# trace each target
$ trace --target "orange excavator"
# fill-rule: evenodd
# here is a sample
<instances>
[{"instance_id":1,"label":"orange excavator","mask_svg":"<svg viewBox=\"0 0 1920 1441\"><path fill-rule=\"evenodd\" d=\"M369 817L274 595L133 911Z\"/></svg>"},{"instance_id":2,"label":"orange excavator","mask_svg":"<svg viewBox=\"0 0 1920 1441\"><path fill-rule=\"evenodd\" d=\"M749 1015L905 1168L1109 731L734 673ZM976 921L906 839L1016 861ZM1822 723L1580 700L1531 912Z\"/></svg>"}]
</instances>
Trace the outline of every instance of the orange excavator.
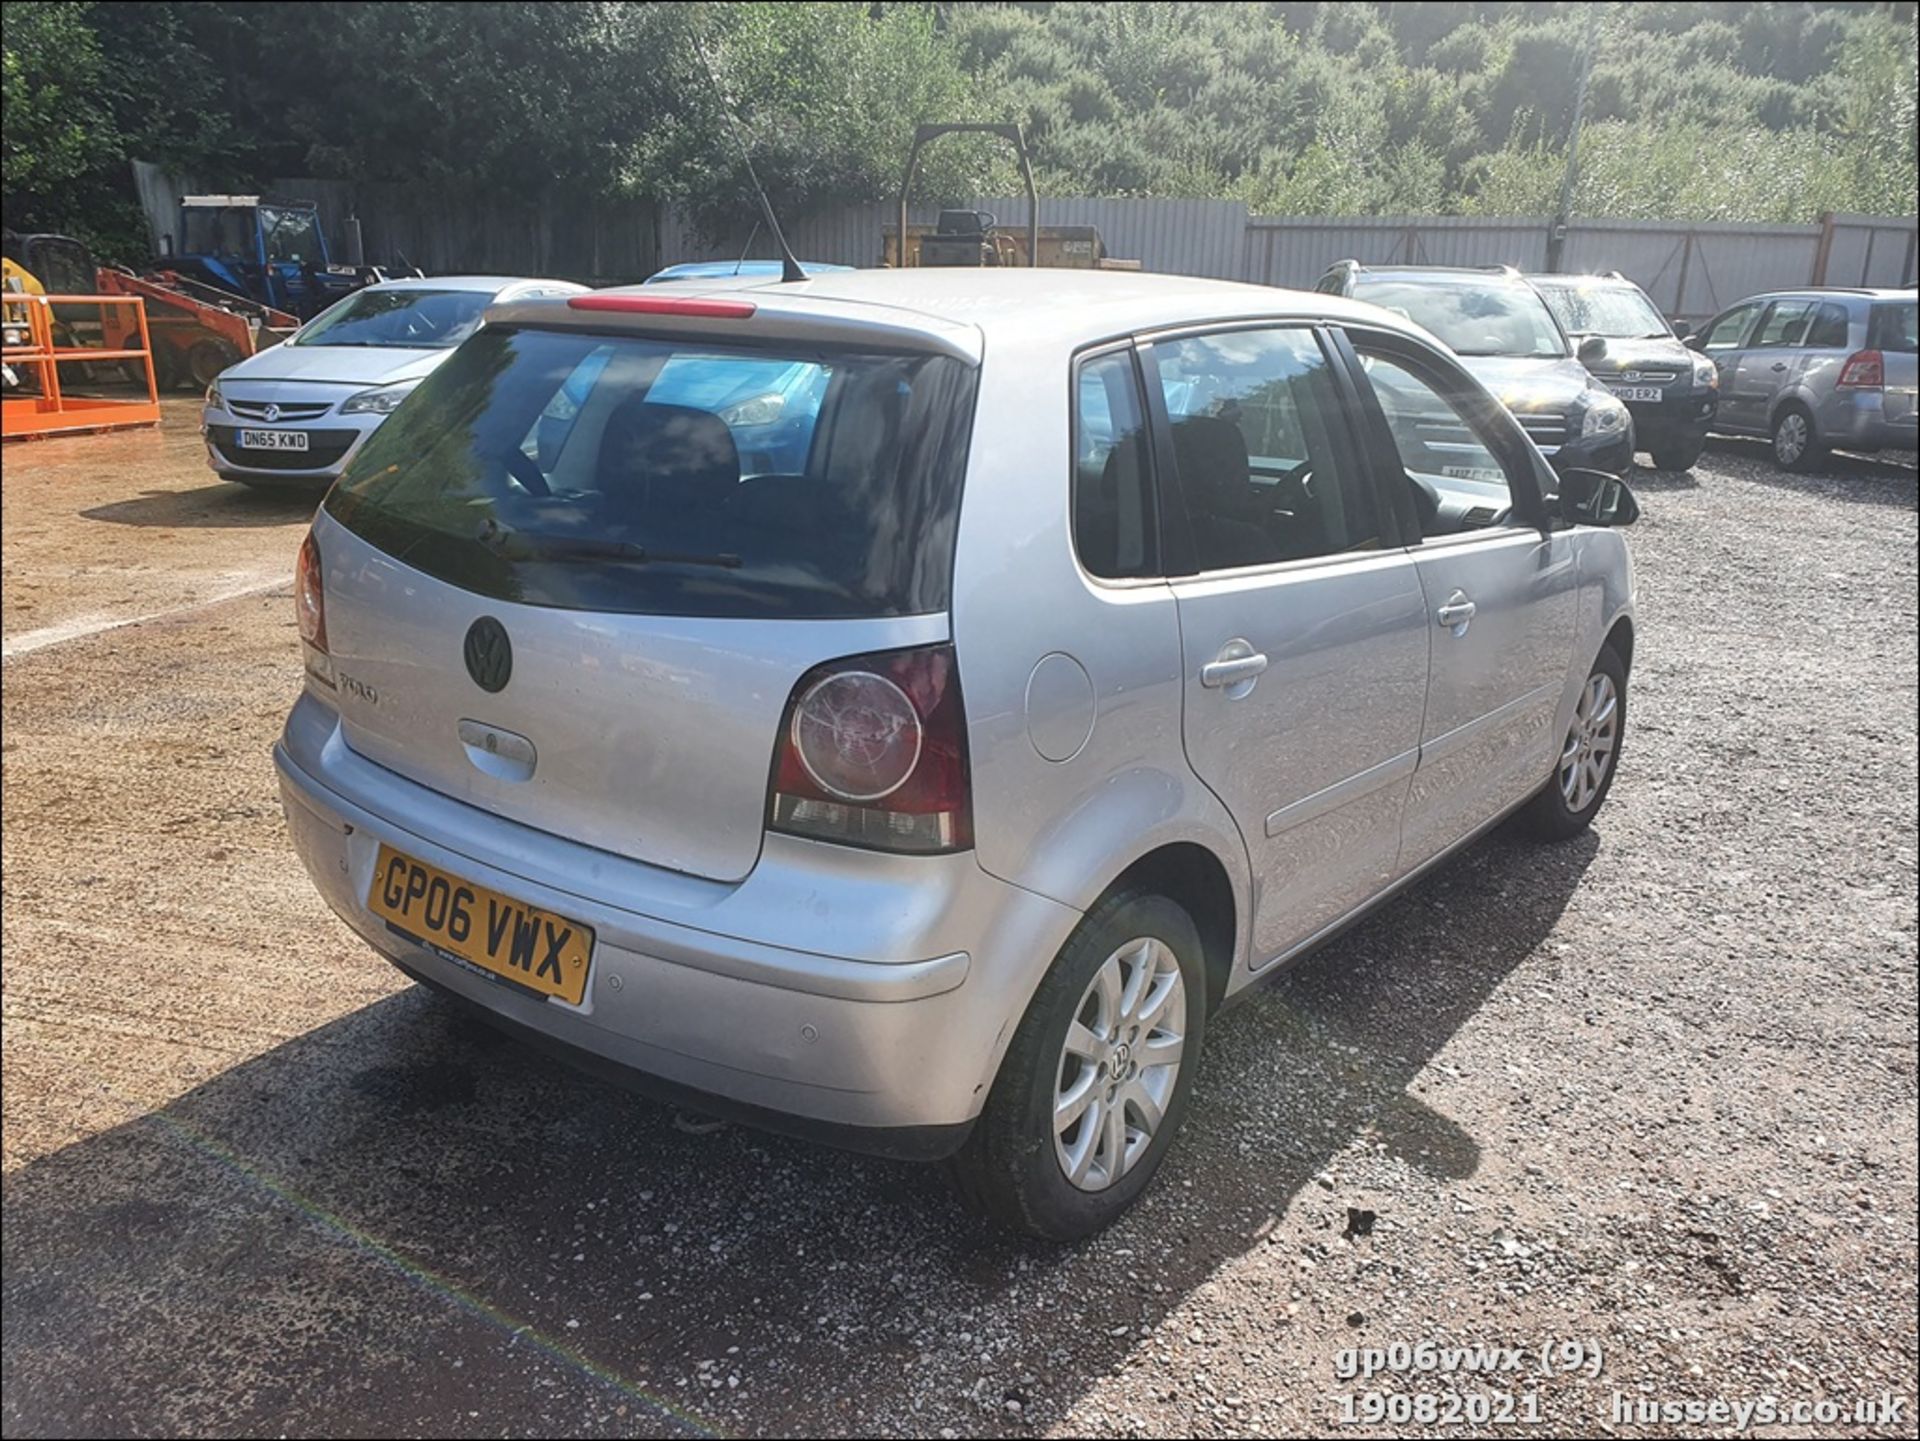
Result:
<instances>
[{"instance_id":1,"label":"orange excavator","mask_svg":"<svg viewBox=\"0 0 1920 1441\"><path fill-rule=\"evenodd\" d=\"M204 284L164 268L140 274L120 267L98 266L84 242L56 233L19 235L8 230L3 237L7 286L32 294L138 296L144 303L156 381L161 392L181 387L204 388L225 368L290 336L300 323L295 315ZM113 351L130 348L133 307L75 304L55 305L55 329L64 330L69 341Z\"/></svg>"}]
</instances>

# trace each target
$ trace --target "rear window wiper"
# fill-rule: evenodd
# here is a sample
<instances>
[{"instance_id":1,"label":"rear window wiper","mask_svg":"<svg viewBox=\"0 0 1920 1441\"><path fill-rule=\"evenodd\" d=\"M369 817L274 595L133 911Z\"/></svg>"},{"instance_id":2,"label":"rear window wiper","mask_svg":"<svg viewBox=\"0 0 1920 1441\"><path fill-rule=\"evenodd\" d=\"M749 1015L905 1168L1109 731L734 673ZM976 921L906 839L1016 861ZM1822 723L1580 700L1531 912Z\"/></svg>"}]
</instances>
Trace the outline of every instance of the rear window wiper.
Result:
<instances>
[{"instance_id":1,"label":"rear window wiper","mask_svg":"<svg viewBox=\"0 0 1920 1441\"><path fill-rule=\"evenodd\" d=\"M496 554L509 559L555 559L570 558L603 559L632 564L677 564L736 569L744 564L738 554L683 552L651 548L629 542L589 537L522 535L508 531L490 520L483 524L477 538Z\"/></svg>"}]
</instances>

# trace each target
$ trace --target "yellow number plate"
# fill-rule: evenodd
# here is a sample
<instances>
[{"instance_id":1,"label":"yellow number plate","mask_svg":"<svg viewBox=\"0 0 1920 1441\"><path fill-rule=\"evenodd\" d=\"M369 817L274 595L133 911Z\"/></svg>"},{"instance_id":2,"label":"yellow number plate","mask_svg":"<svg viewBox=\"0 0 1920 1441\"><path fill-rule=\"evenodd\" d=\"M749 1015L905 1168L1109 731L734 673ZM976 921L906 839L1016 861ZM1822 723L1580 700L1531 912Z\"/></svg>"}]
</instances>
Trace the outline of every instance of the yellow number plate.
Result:
<instances>
[{"instance_id":1,"label":"yellow number plate","mask_svg":"<svg viewBox=\"0 0 1920 1441\"><path fill-rule=\"evenodd\" d=\"M400 932L516 984L578 1005L584 994L594 937L590 928L451 876L382 844L373 879L368 907Z\"/></svg>"}]
</instances>

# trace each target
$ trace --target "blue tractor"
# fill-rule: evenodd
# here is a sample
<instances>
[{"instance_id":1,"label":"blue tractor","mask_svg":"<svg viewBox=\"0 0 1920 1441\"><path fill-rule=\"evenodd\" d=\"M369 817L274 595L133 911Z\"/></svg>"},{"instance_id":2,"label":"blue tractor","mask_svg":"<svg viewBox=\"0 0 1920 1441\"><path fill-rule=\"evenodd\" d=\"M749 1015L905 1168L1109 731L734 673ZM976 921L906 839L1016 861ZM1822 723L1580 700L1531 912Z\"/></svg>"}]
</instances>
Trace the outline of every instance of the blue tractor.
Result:
<instances>
[{"instance_id":1,"label":"blue tractor","mask_svg":"<svg viewBox=\"0 0 1920 1441\"><path fill-rule=\"evenodd\" d=\"M391 277L377 267L332 263L316 206L311 202L266 200L259 196L201 195L182 198L179 244L159 263L186 278L309 319L355 289ZM418 275L417 269L394 273Z\"/></svg>"}]
</instances>

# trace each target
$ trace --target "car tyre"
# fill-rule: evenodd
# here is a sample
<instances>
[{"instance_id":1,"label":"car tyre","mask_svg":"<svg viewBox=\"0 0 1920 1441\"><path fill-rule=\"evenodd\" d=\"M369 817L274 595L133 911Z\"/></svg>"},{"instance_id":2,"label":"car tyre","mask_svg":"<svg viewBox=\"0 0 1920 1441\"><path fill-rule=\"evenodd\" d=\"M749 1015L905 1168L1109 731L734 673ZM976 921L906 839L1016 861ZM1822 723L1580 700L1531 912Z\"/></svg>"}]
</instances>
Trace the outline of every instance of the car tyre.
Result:
<instances>
[{"instance_id":1,"label":"car tyre","mask_svg":"<svg viewBox=\"0 0 1920 1441\"><path fill-rule=\"evenodd\" d=\"M948 1168L962 1197L973 1209L1011 1228L1054 1241L1072 1241L1094 1235L1121 1215L1150 1183L1186 1114L1204 1035L1207 989L1201 942L1190 913L1165 895L1124 888L1095 905L1062 948L1021 1019L980 1118ZM1083 1108L1062 1126L1055 1122L1077 1103ZM1170 1075L1152 1058L1174 1056Z\"/></svg>"},{"instance_id":2,"label":"car tyre","mask_svg":"<svg viewBox=\"0 0 1920 1441\"><path fill-rule=\"evenodd\" d=\"M1802 473L1819 468L1825 457L1825 447L1819 443L1812 415L1805 407L1797 403L1790 403L1782 408L1773 421L1771 436L1774 459L1781 468L1791 472Z\"/></svg>"},{"instance_id":3,"label":"car tyre","mask_svg":"<svg viewBox=\"0 0 1920 1441\"><path fill-rule=\"evenodd\" d=\"M1627 724L1628 671L1624 661L1610 645L1602 645L1584 685L1568 732L1548 781L1521 812L1522 823L1539 838L1553 841L1569 839L1585 831L1607 798L1616 775Z\"/></svg>"},{"instance_id":4,"label":"car tyre","mask_svg":"<svg viewBox=\"0 0 1920 1441\"><path fill-rule=\"evenodd\" d=\"M1657 468L1667 471L1687 472L1696 464L1704 449L1705 436L1680 436L1665 440L1653 446L1650 452Z\"/></svg>"}]
</instances>

